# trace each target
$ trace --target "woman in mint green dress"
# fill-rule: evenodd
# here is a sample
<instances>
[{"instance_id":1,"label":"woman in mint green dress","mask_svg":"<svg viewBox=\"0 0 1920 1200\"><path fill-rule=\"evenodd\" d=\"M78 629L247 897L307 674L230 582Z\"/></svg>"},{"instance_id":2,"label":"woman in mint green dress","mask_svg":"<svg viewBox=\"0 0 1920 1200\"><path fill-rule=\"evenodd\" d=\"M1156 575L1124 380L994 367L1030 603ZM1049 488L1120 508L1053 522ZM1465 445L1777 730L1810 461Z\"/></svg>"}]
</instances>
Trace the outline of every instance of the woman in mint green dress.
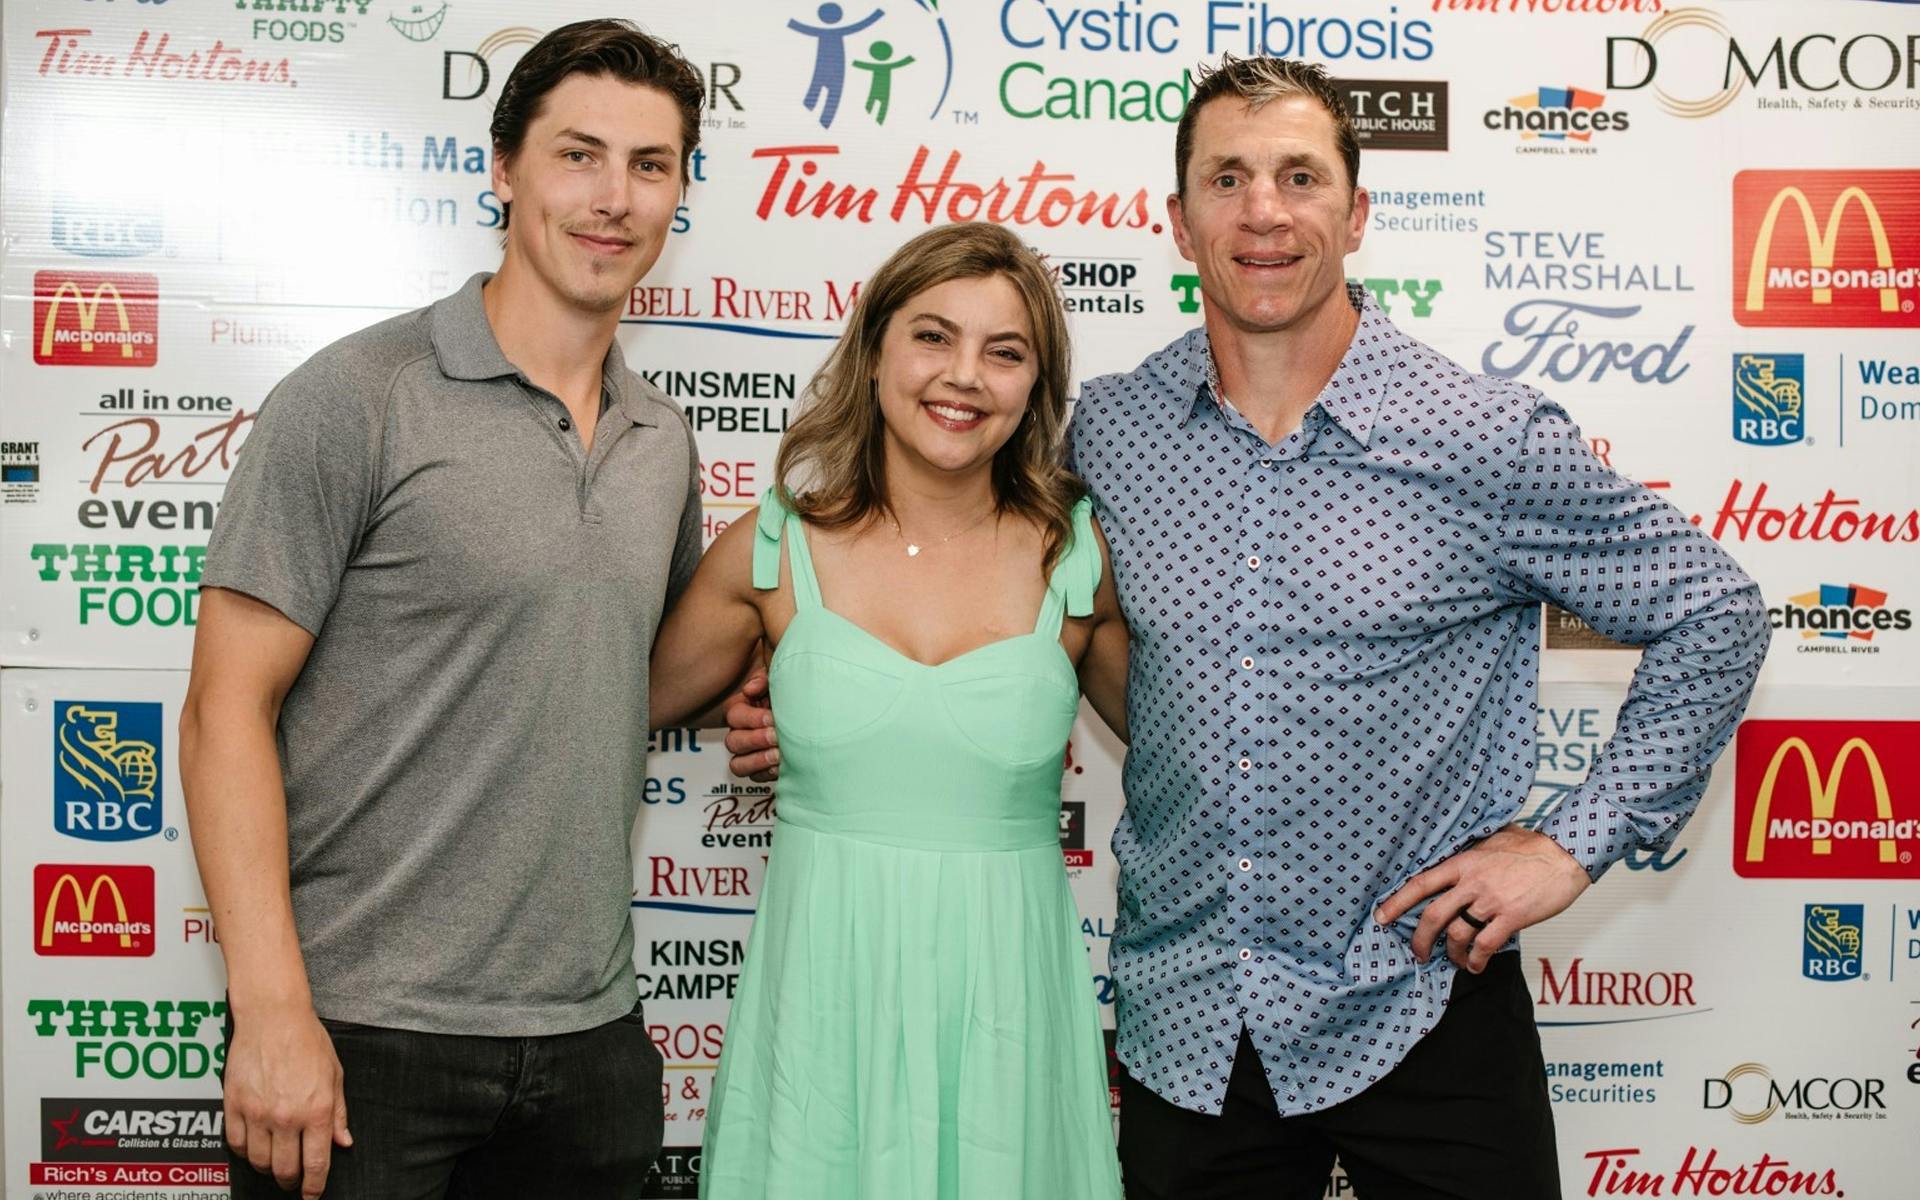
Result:
<instances>
[{"instance_id":1,"label":"woman in mint green dress","mask_svg":"<svg viewBox=\"0 0 1920 1200\"><path fill-rule=\"evenodd\" d=\"M757 514L720 535L658 636L652 664L653 724L664 727L712 708L744 670L759 638L775 646L768 673L782 751L776 835L707 1116L700 1195L720 1200L1119 1200L1120 1188L1110 1121L1105 1055L1088 962L1057 839L1063 754L1084 682L1091 702L1123 736L1126 638L1101 540L1078 482L1060 466L1070 376L1065 315L1046 267L1012 235L990 224L938 228L904 245L865 285L847 332L814 380Z\"/></svg>"}]
</instances>

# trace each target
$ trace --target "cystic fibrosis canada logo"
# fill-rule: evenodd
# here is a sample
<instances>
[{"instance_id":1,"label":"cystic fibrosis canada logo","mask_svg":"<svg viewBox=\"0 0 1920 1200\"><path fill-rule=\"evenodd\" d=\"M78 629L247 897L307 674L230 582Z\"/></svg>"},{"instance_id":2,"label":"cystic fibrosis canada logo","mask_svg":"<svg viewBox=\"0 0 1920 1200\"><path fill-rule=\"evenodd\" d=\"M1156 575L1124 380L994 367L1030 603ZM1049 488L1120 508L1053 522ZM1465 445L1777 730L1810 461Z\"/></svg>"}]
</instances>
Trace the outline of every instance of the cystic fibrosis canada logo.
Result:
<instances>
[{"instance_id":1,"label":"cystic fibrosis canada logo","mask_svg":"<svg viewBox=\"0 0 1920 1200\"><path fill-rule=\"evenodd\" d=\"M1751 171L1736 174L1733 193L1733 303L1736 322L1749 327L1920 327L1920 170Z\"/></svg>"},{"instance_id":2,"label":"cystic fibrosis canada logo","mask_svg":"<svg viewBox=\"0 0 1920 1200\"><path fill-rule=\"evenodd\" d=\"M34 868L34 920L36 953L45 956L145 957L153 954L155 913L154 870L146 866L42 864Z\"/></svg>"},{"instance_id":3,"label":"cystic fibrosis canada logo","mask_svg":"<svg viewBox=\"0 0 1920 1200\"><path fill-rule=\"evenodd\" d=\"M54 705L54 826L61 834L96 841L126 841L159 833L162 817L162 705L154 702L58 702Z\"/></svg>"},{"instance_id":4,"label":"cystic fibrosis canada logo","mask_svg":"<svg viewBox=\"0 0 1920 1200\"><path fill-rule=\"evenodd\" d=\"M1828 982L1861 979L1863 961L1863 904L1810 904L1805 906L1802 973L1805 978Z\"/></svg>"},{"instance_id":5,"label":"cystic fibrosis canada logo","mask_svg":"<svg viewBox=\"0 0 1920 1200\"><path fill-rule=\"evenodd\" d=\"M53 366L151 367L157 362L158 322L158 277L146 274L51 270L34 274L33 358L36 363Z\"/></svg>"},{"instance_id":6,"label":"cystic fibrosis canada logo","mask_svg":"<svg viewBox=\"0 0 1920 1200\"><path fill-rule=\"evenodd\" d=\"M1743 353L1733 356L1733 434L1736 440L1752 445L1773 446L1794 444L1803 440L1805 371L1803 354L1765 354Z\"/></svg>"},{"instance_id":7,"label":"cystic fibrosis canada logo","mask_svg":"<svg viewBox=\"0 0 1920 1200\"><path fill-rule=\"evenodd\" d=\"M809 15L789 18L785 29L810 43L810 49L795 47L794 61L813 63L801 102L824 130L833 127L843 99L854 101L876 125L885 125L896 97L896 76L901 102L917 110L935 95L928 118L937 117L943 108L953 79L954 58L951 38L937 0L888 0L883 4L851 0L852 12L832 1L819 4Z\"/></svg>"},{"instance_id":8,"label":"cystic fibrosis canada logo","mask_svg":"<svg viewBox=\"0 0 1920 1200\"><path fill-rule=\"evenodd\" d=\"M1920 879L1915 850L1920 847L1920 797L1914 786L1920 775L1920 721L1842 721L1748 720L1741 725L1735 739L1735 871L1746 878Z\"/></svg>"}]
</instances>

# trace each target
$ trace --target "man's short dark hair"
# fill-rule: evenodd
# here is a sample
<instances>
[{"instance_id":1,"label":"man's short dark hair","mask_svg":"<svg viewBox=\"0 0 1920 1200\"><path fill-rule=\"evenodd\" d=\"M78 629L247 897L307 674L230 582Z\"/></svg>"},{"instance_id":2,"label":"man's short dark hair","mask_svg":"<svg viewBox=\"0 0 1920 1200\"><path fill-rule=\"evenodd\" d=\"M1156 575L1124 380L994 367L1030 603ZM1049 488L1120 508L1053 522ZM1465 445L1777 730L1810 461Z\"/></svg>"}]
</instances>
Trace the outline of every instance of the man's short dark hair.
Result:
<instances>
[{"instance_id":1,"label":"man's short dark hair","mask_svg":"<svg viewBox=\"0 0 1920 1200\"><path fill-rule=\"evenodd\" d=\"M704 88L699 72L679 52L678 47L650 36L634 23L621 19L604 18L573 23L553 30L527 51L509 75L495 109L490 128L495 158L503 161L517 153L547 94L572 74L606 76L628 83L656 88L670 97L680 110L682 143L681 172L684 187L690 158L699 141ZM509 227L511 203L503 205L502 229Z\"/></svg>"},{"instance_id":2,"label":"man's short dark hair","mask_svg":"<svg viewBox=\"0 0 1920 1200\"><path fill-rule=\"evenodd\" d=\"M1202 66L1188 104L1176 129L1176 192L1184 199L1187 168L1192 157L1194 128L1199 110L1208 102L1225 95L1236 95L1255 110L1274 100L1297 95L1308 96L1322 105L1333 119L1338 150L1347 170L1349 188L1358 186L1359 144L1351 116L1344 100L1323 67L1301 61L1269 57L1241 58L1225 53L1217 67Z\"/></svg>"}]
</instances>

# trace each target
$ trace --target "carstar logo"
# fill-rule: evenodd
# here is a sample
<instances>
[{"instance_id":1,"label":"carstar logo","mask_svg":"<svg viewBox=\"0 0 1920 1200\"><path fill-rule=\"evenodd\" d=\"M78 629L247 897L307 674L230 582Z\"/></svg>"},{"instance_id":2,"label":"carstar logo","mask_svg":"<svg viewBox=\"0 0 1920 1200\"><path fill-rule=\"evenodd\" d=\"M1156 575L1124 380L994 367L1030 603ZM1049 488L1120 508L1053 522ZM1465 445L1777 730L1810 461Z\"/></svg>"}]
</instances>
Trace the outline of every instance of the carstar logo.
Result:
<instances>
[{"instance_id":1,"label":"carstar logo","mask_svg":"<svg viewBox=\"0 0 1920 1200\"><path fill-rule=\"evenodd\" d=\"M155 909L153 868L145 866L41 864L34 868L35 952L44 956L144 957L153 954Z\"/></svg>"},{"instance_id":2,"label":"carstar logo","mask_svg":"<svg viewBox=\"0 0 1920 1200\"><path fill-rule=\"evenodd\" d=\"M114 1195L149 1195L152 1188L225 1188L228 1182L222 1102L218 1099L51 1097L41 1099L41 1148L38 1160L29 1164L29 1181L34 1187L60 1186L59 1195L106 1194L63 1190L68 1187L110 1189Z\"/></svg>"},{"instance_id":3,"label":"carstar logo","mask_svg":"<svg viewBox=\"0 0 1920 1200\"><path fill-rule=\"evenodd\" d=\"M158 281L154 275L95 272L39 271L34 278L33 358L36 363L52 366L94 366L151 367L157 362L158 318Z\"/></svg>"},{"instance_id":4,"label":"carstar logo","mask_svg":"<svg viewBox=\"0 0 1920 1200\"><path fill-rule=\"evenodd\" d=\"M1913 785L1920 768L1920 721L1749 720L1740 725L1735 744L1735 871L1746 878L1920 879L1914 851L1920 844L1920 802Z\"/></svg>"},{"instance_id":5,"label":"carstar logo","mask_svg":"<svg viewBox=\"0 0 1920 1200\"><path fill-rule=\"evenodd\" d=\"M1738 172L1733 187L1733 292L1735 321L1748 327L1868 327L1911 328L1920 324L1920 170L1753 171Z\"/></svg>"},{"instance_id":6,"label":"carstar logo","mask_svg":"<svg viewBox=\"0 0 1920 1200\"><path fill-rule=\"evenodd\" d=\"M1095 856L1093 851L1086 848L1086 807L1084 802L1068 801L1063 803L1059 815L1061 843L1065 865L1070 868L1091 867Z\"/></svg>"}]
</instances>

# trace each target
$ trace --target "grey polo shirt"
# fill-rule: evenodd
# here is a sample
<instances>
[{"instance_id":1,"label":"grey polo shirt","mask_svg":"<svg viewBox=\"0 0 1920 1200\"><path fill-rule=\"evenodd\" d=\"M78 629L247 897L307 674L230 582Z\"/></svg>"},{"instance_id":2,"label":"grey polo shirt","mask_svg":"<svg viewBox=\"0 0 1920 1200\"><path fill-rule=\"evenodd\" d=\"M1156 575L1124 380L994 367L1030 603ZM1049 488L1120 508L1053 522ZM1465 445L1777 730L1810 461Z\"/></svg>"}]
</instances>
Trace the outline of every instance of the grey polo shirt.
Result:
<instances>
[{"instance_id":1,"label":"grey polo shirt","mask_svg":"<svg viewBox=\"0 0 1920 1200\"><path fill-rule=\"evenodd\" d=\"M650 648L665 607L686 587L702 549L696 447L680 408L625 368L617 344L603 363L604 408L589 456L558 398L531 384L501 353L481 305L482 273L448 299L349 336L317 353L272 391L242 451L213 532L202 583L248 594L272 605L317 638L283 706L277 735L286 785L293 910L317 1011L325 1018L441 1033L529 1036L580 1030L615 1018L633 1007L630 834L644 787Z\"/></svg>"}]
</instances>

